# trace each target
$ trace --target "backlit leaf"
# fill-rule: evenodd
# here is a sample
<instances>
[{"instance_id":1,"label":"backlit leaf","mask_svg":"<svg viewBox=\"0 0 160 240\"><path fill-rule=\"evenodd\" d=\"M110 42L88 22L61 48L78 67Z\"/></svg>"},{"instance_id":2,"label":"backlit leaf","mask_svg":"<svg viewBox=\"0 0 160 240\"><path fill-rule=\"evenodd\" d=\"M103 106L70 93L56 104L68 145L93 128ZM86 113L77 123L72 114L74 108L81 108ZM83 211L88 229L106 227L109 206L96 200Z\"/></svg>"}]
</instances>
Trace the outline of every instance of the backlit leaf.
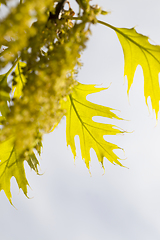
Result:
<instances>
[{"instance_id":1,"label":"backlit leaf","mask_svg":"<svg viewBox=\"0 0 160 240\"><path fill-rule=\"evenodd\" d=\"M27 196L27 190L28 182L26 178L24 166L24 161L20 156L18 150L16 150L14 143L14 137L11 138L1 143L0 144L0 191L3 190L11 204L12 204L12 200L11 199L12 197L10 189L10 182L12 177L15 177L16 180L19 188L21 188L24 194ZM37 159L34 153L30 156L28 163L30 167L38 173L37 165L39 164Z\"/></svg>"},{"instance_id":2,"label":"backlit leaf","mask_svg":"<svg viewBox=\"0 0 160 240\"><path fill-rule=\"evenodd\" d=\"M158 117L159 108L160 94L159 77L158 75L160 71L160 46L150 44L147 37L141 34L137 33L135 29L116 28L115 30L117 34L123 49L125 61L124 72L124 76L127 76L128 82L128 93L133 82L135 71L138 65L142 65L141 66L143 70L144 78L144 93L146 104L148 105L147 101L149 96L150 97L153 110L155 110L156 116L157 119Z\"/></svg>"},{"instance_id":3,"label":"backlit leaf","mask_svg":"<svg viewBox=\"0 0 160 240\"><path fill-rule=\"evenodd\" d=\"M82 157L85 162L88 169L89 169L90 157L90 149L93 148L97 155L99 162L103 165L103 158L106 157L111 163L116 164L123 166L119 161L120 159L112 150L121 148L112 143L105 141L103 137L105 135L115 135L124 132L118 128L114 125L101 123L93 121L93 116L99 116L103 117L121 119L112 112L113 109L92 103L86 99L87 95L92 93L96 93L106 89L107 88L98 88L93 85L88 85L78 84L73 90L73 92L69 95L67 100L64 104L64 108L67 110L66 117L67 124L66 129L67 141L67 145L70 145L74 157L76 156L75 137L77 134L79 137Z\"/></svg>"}]
</instances>

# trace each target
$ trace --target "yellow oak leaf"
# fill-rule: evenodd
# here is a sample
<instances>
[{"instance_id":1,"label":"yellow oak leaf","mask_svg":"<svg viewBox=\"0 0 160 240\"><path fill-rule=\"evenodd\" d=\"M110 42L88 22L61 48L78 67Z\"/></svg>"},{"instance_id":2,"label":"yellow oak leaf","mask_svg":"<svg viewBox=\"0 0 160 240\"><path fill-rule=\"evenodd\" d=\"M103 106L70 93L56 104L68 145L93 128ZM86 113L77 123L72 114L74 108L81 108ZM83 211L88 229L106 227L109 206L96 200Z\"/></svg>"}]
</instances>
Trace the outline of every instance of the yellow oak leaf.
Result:
<instances>
[{"instance_id":1,"label":"yellow oak leaf","mask_svg":"<svg viewBox=\"0 0 160 240\"><path fill-rule=\"evenodd\" d=\"M103 158L106 157L111 163L116 164L123 166L119 161L120 159L112 150L121 148L112 143L105 141L103 137L105 135L114 135L119 134L124 132L115 126L110 124L107 124L96 122L93 119L94 116L99 116L108 118L112 118L121 119L112 112L113 109L92 103L86 99L87 95L92 93L96 93L106 89L107 88L98 88L93 85L88 85L78 84L73 90L73 92L68 96L67 101L63 103L63 108L66 109L66 131L67 145L70 145L74 158L76 155L75 136L78 135L80 140L80 144L82 157L88 169L89 169L90 157L90 149L93 148L97 155L99 161L104 168L103 162Z\"/></svg>"},{"instance_id":2,"label":"yellow oak leaf","mask_svg":"<svg viewBox=\"0 0 160 240\"><path fill-rule=\"evenodd\" d=\"M4 190L5 193L10 202L11 203L12 203L11 199L10 184L11 177L13 176L15 177L19 187L20 189L21 187L25 195L27 195L27 188L28 182L25 175L24 165L23 161L18 160L18 154L14 148L14 138L10 138L10 139L0 143L0 150L1 148L0 155L0 190Z\"/></svg>"},{"instance_id":3,"label":"yellow oak leaf","mask_svg":"<svg viewBox=\"0 0 160 240\"><path fill-rule=\"evenodd\" d=\"M133 81L134 76L137 66L139 65L143 68L144 82L144 92L145 100L148 107L148 97L151 101L152 108L155 112L156 116L156 119L158 119L159 106L160 96L159 75L160 71L160 45L153 45L148 42L149 38L143 35L136 32L135 28L128 29L124 28L117 28L109 24L102 21L98 20L98 23L102 24L114 30L116 33L122 46L124 54L125 65L124 66L124 76L126 76L128 81L128 94Z\"/></svg>"},{"instance_id":4,"label":"yellow oak leaf","mask_svg":"<svg viewBox=\"0 0 160 240\"><path fill-rule=\"evenodd\" d=\"M147 101L149 96L151 100L152 109L155 110L156 118L158 118L159 106L160 96L159 75L158 77L160 70L160 46L150 44L147 37L141 34L137 33L135 29L116 28L115 30L116 32L123 49L125 62L124 69L124 76L127 76L128 84L128 94L133 81L135 71L138 65L142 65L141 66L143 70L144 80L144 92L145 100L148 107L148 105Z\"/></svg>"},{"instance_id":5,"label":"yellow oak leaf","mask_svg":"<svg viewBox=\"0 0 160 240\"><path fill-rule=\"evenodd\" d=\"M18 151L15 147L14 142L14 137L11 137L11 138L5 141L0 143L0 191L3 190L11 204L12 204L12 197L10 189L11 188L10 183L12 177L15 177L16 180L18 185L19 189L21 188L24 194L27 196L27 186L29 186L28 182L26 178L24 166L24 159L21 159L21 158ZM38 173L37 165L39 164L37 159L34 153L32 155L31 153L29 160L27 161L30 167Z\"/></svg>"}]
</instances>

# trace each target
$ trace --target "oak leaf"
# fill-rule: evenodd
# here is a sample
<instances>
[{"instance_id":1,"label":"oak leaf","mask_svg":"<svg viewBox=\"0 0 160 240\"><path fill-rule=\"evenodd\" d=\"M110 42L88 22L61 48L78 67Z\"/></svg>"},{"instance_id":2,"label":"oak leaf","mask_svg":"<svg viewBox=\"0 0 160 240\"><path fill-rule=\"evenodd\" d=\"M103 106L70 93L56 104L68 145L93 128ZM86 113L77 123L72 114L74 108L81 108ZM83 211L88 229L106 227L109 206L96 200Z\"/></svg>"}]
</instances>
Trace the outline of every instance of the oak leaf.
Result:
<instances>
[{"instance_id":1,"label":"oak leaf","mask_svg":"<svg viewBox=\"0 0 160 240\"><path fill-rule=\"evenodd\" d=\"M19 153L18 149L16 149L14 142L14 137L11 137L11 138L2 142L0 142L0 191L3 190L11 204L12 204L12 197L10 189L11 188L10 183L12 177L15 177L16 180L18 185L19 189L21 188L24 194L27 196L27 186L29 186L26 176L24 166L24 158L21 157ZM32 153L29 158L27 162L31 168L32 169L38 173L38 169L37 167L39 163L34 153Z\"/></svg>"},{"instance_id":2,"label":"oak leaf","mask_svg":"<svg viewBox=\"0 0 160 240\"><path fill-rule=\"evenodd\" d=\"M138 65L142 65L141 66L143 70L144 80L144 92L145 100L148 107L148 98L150 97L151 101L152 109L155 110L156 118L158 118L159 106L160 96L159 75L158 77L160 70L160 46L158 45L153 45L148 42L149 38L141 34L137 33L135 29L133 28L129 29L123 28L116 28L114 29L116 32L123 49L125 62L124 71L124 76L127 76L128 84L128 94L133 81L135 71Z\"/></svg>"},{"instance_id":3,"label":"oak leaf","mask_svg":"<svg viewBox=\"0 0 160 240\"><path fill-rule=\"evenodd\" d=\"M75 136L78 135L80 140L80 144L82 157L88 169L89 169L90 157L90 150L92 147L95 151L99 161L102 165L103 169L104 167L103 160L105 156L111 163L116 164L123 166L119 161L121 159L112 151L121 148L112 143L105 141L103 137L105 135L116 135L125 132L118 128L114 125L95 122L93 119L94 116L98 116L110 118L122 119L112 112L113 110L112 108L106 107L92 103L86 99L87 95L92 93L96 93L106 89L107 88L98 88L93 85L88 85L78 84L73 90L73 92L68 96L67 101L63 103L63 108L66 109L66 131L67 145L70 145L74 158L76 155Z\"/></svg>"}]
</instances>

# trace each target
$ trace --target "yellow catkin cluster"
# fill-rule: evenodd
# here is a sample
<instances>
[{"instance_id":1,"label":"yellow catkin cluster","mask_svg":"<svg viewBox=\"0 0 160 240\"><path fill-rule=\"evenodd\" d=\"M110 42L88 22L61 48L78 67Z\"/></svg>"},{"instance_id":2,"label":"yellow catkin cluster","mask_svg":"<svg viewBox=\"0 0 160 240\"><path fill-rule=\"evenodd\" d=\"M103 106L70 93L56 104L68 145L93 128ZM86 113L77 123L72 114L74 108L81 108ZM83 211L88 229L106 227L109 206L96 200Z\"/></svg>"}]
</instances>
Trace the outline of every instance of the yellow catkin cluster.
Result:
<instances>
[{"instance_id":1,"label":"yellow catkin cluster","mask_svg":"<svg viewBox=\"0 0 160 240\"><path fill-rule=\"evenodd\" d=\"M50 0L37 2L35 1L25 1L25 3L17 5L3 21L3 25L0 25L0 30L4 39L8 41L8 46L1 59L1 65L16 61L17 58L26 63L26 67L22 68L22 73L26 80L23 90L23 95L19 98L12 98L12 105L4 123L0 136L1 141L7 140L10 136L14 136L14 144L19 153L20 159L28 160L34 149L39 150L41 143L43 134L50 132L54 125L58 123L65 113L61 108L60 100L64 99L72 90L77 83L75 80L78 67L80 64L79 59L84 48L90 32L87 26L87 17L89 20L89 13L84 10L81 17L82 21L72 22L74 11L71 9L63 11L61 18L53 21L47 21L48 16L49 6L54 4ZM30 22L34 14L36 20L31 26ZM13 78L12 82L14 82L15 75L13 71ZM3 40L0 40L0 44L3 45ZM93 15L93 10L90 14ZM9 38L13 40L7 40Z\"/></svg>"},{"instance_id":2,"label":"yellow catkin cluster","mask_svg":"<svg viewBox=\"0 0 160 240\"><path fill-rule=\"evenodd\" d=\"M5 18L0 21L0 31L1 35L0 40L0 46L6 45L5 44L7 39L7 50L3 52L3 57L0 61L0 68L5 67L7 62L12 62L16 59L18 54L22 51L22 49L28 45L28 42L31 36L36 36L37 33L35 28L31 28L32 21L33 22L36 18L44 24L47 20L47 16L46 12L48 11L49 7L53 5L54 2L57 2L54 0L30 0L26 1L22 1L25 3L19 4L15 7L10 8L10 12L9 13ZM7 5L7 2L13 2L11 1L5 1Z\"/></svg>"}]
</instances>

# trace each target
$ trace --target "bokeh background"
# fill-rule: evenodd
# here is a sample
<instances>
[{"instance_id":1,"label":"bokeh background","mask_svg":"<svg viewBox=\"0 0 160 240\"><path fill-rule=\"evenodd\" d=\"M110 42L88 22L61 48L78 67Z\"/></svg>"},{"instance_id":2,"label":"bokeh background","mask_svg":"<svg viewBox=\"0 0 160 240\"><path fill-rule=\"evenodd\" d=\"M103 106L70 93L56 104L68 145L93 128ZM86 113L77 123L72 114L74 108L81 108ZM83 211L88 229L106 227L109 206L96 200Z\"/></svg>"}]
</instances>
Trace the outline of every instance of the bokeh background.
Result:
<instances>
[{"instance_id":1,"label":"bokeh background","mask_svg":"<svg viewBox=\"0 0 160 240\"><path fill-rule=\"evenodd\" d=\"M111 120L102 121L108 123L112 122L130 133L105 138L124 148L125 152L116 152L125 159L123 163L128 169L113 165L105 158L105 175L97 159L95 152L91 150L91 177L81 157L78 138L76 138L77 148L77 157L75 163L70 149L66 146L65 123L65 117L54 131L44 137L43 143L44 147L41 161L41 170L42 176L38 176L26 165L26 173L30 184L29 195L32 199L27 199L18 188L15 179L11 179L13 202L17 210L10 205L3 191L0 194L0 239L7 240L51 239L56 240L114 240L160 240L160 121L156 122L154 113L148 111L143 94L143 72L139 65L136 71L134 82L131 88L128 102L127 89L127 84L124 80L123 74L124 64L123 52L115 32L108 28L97 24L92 27L92 35L82 58L84 65L79 74L79 82L84 83L94 83L106 87L110 85L109 89L89 97L93 102L117 109L116 113L128 121ZM159 14L160 0L136 0L132 1L124 0L94 0L92 4L97 4L112 13L98 18L118 27L125 27L129 28L136 27L137 31L148 36L156 43L160 45L160 19ZM76 9L75 1L71 0L71 6ZM5 9L1 8L0 17Z\"/></svg>"}]
</instances>

